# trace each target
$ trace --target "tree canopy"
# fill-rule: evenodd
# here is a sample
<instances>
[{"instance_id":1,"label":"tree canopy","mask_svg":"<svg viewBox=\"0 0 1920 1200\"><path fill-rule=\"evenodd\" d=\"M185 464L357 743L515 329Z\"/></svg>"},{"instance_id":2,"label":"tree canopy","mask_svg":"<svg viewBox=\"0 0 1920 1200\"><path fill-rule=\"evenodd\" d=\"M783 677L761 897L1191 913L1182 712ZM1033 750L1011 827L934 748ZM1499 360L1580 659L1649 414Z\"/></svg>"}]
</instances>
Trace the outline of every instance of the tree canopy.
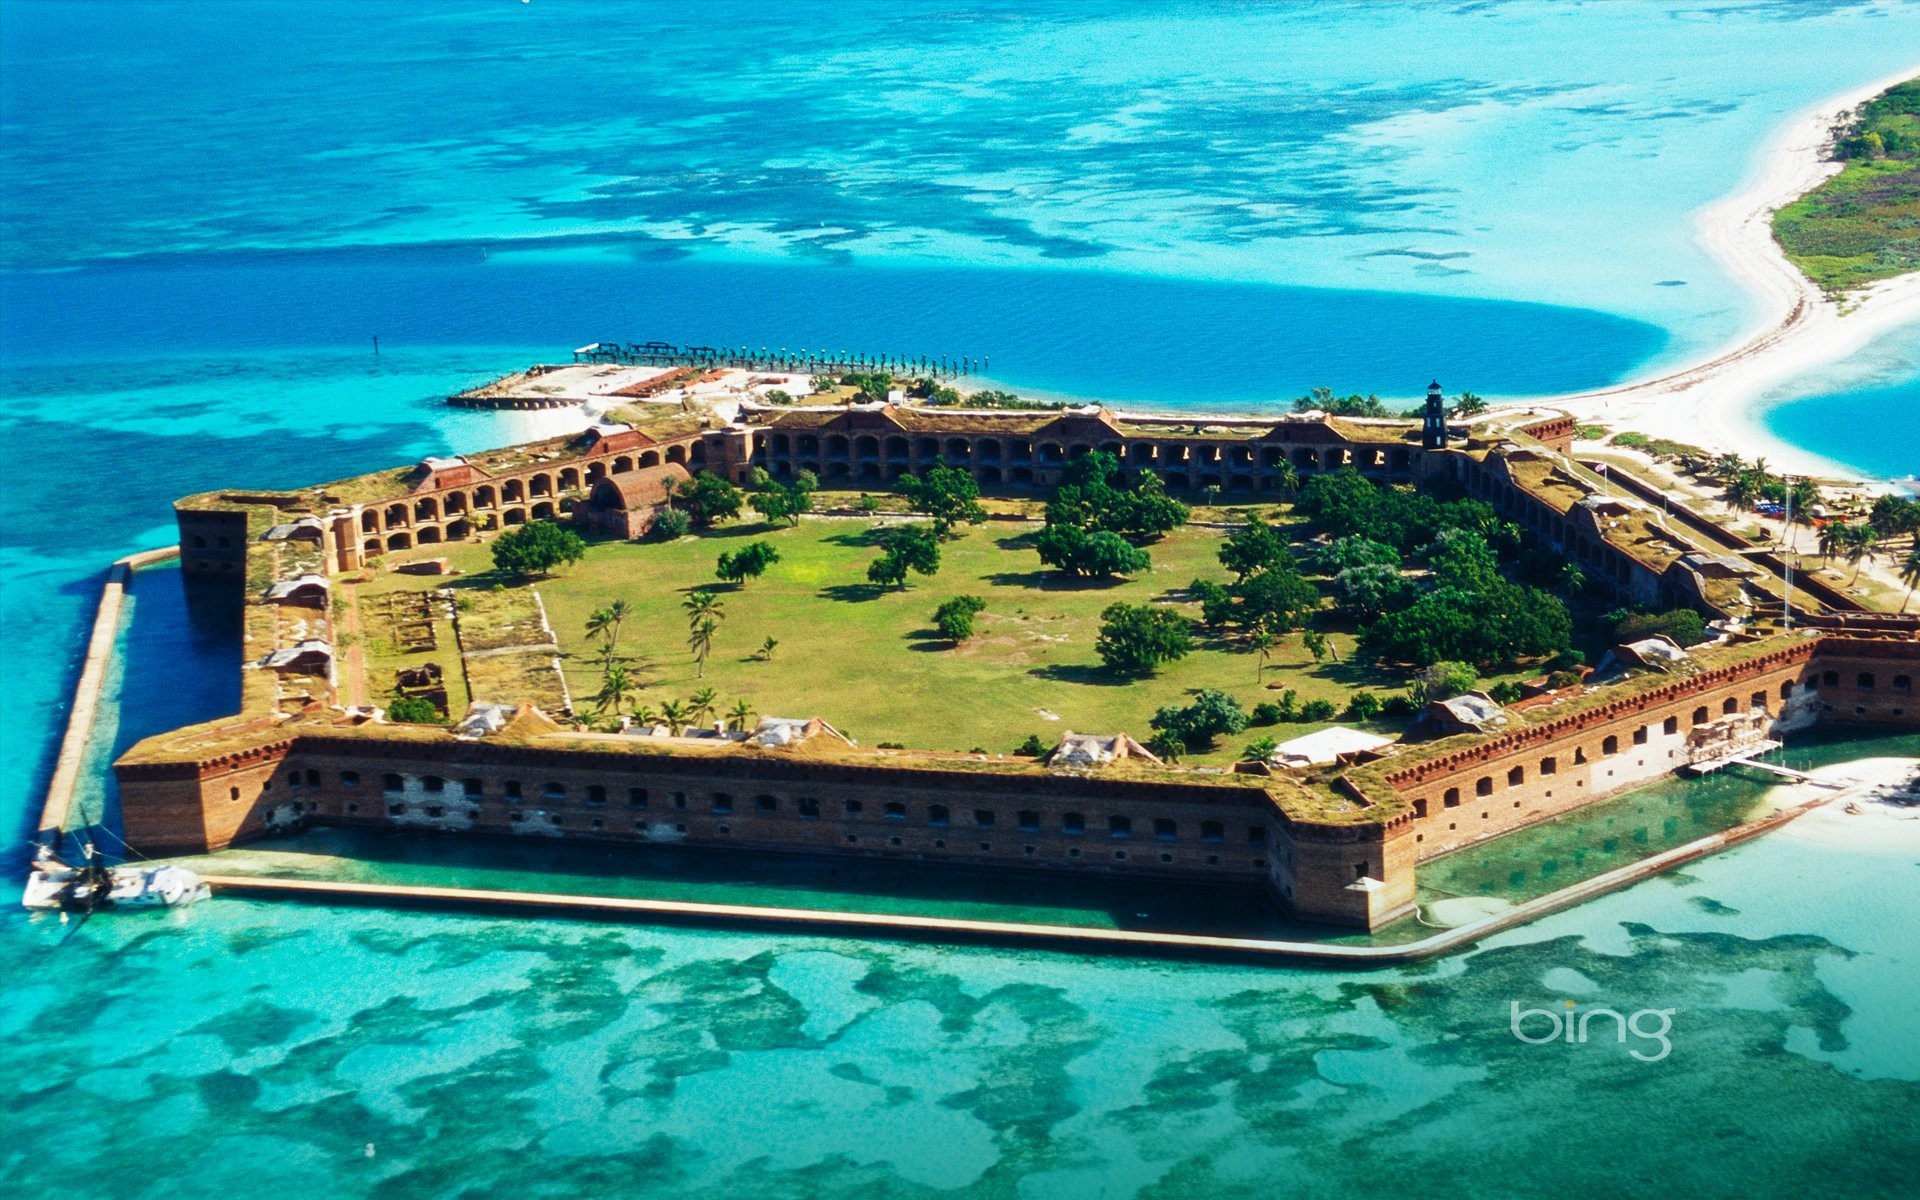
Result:
<instances>
[{"instance_id":1,"label":"tree canopy","mask_svg":"<svg viewBox=\"0 0 1920 1200\"><path fill-rule=\"evenodd\" d=\"M1191 511L1187 505L1167 495L1159 478L1150 471L1139 471L1130 485L1124 485L1117 458L1108 451L1094 451L1071 460L1046 510L1046 524L1078 527L1089 532L1104 532L1141 537L1162 535L1185 523Z\"/></svg>"},{"instance_id":2,"label":"tree canopy","mask_svg":"<svg viewBox=\"0 0 1920 1200\"><path fill-rule=\"evenodd\" d=\"M884 538L885 553L868 565L867 575L870 582L885 587L905 588L907 575L911 571L928 576L935 574L940 566L939 538L931 526L901 525L886 531Z\"/></svg>"},{"instance_id":3,"label":"tree canopy","mask_svg":"<svg viewBox=\"0 0 1920 1200\"><path fill-rule=\"evenodd\" d=\"M1149 569L1150 557L1146 551L1132 545L1117 534L1109 531L1088 532L1077 526L1049 524L1036 536L1035 547L1043 563L1084 577L1104 577L1135 573Z\"/></svg>"},{"instance_id":4,"label":"tree canopy","mask_svg":"<svg viewBox=\"0 0 1920 1200\"><path fill-rule=\"evenodd\" d=\"M1217 689L1203 689L1194 694L1192 702L1184 706L1166 706L1159 709L1149 721L1152 728L1177 740L1188 750L1198 752L1208 750L1219 737L1241 733L1249 724L1249 716L1234 697Z\"/></svg>"},{"instance_id":5,"label":"tree canopy","mask_svg":"<svg viewBox=\"0 0 1920 1200\"><path fill-rule=\"evenodd\" d=\"M813 508L813 495L819 484L813 472L802 470L792 482L782 482L774 479L764 471L756 469L754 476L754 489L748 502L764 518L771 521L783 521L792 526L798 526L801 516Z\"/></svg>"},{"instance_id":6,"label":"tree canopy","mask_svg":"<svg viewBox=\"0 0 1920 1200\"><path fill-rule=\"evenodd\" d=\"M779 552L771 543L761 540L749 544L735 551L723 553L718 557L716 570L717 578L742 585L746 579L760 577L768 567L780 560Z\"/></svg>"},{"instance_id":7,"label":"tree canopy","mask_svg":"<svg viewBox=\"0 0 1920 1200\"><path fill-rule=\"evenodd\" d=\"M1295 399L1291 405L1295 413L1322 411L1334 416L1363 417L1388 417L1393 415L1376 395L1370 394L1364 397L1354 394L1343 398L1335 396L1330 388L1316 387L1307 395Z\"/></svg>"},{"instance_id":8,"label":"tree canopy","mask_svg":"<svg viewBox=\"0 0 1920 1200\"><path fill-rule=\"evenodd\" d=\"M722 521L739 517L744 499L744 493L724 478L710 471L702 470L690 480L680 484L671 494L670 500L686 511L696 526L708 528Z\"/></svg>"},{"instance_id":9,"label":"tree canopy","mask_svg":"<svg viewBox=\"0 0 1920 1200\"><path fill-rule=\"evenodd\" d=\"M911 474L903 475L897 486L898 493L906 497L913 510L929 516L936 536L943 540L951 537L958 523L979 524L985 521L986 513L978 501L979 487L971 472L961 468L950 467L941 462L929 468L917 477Z\"/></svg>"},{"instance_id":10,"label":"tree canopy","mask_svg":"<svg viewBox=\"0 0 1920 1200\"><path fill-rule=\"evenodd\" d=\"M970 638L974 631L973 618L987 607L985 599L971 595L962 595L943 602L935 611L932 618L934 624L944 638L957 644Z\"/></svg>"},{"instance_id":11,"label":"tree canopy","mask_svg":"<svg viewBox=\"0 0 1920 1200\"><path fill-rule=\"evenodd\" d=\"M579 561L585 555L585 543L577 532L545 519L530 522L500 535L492 544L491 553L496 568L508 574L523 578L549 573L559 566Z\"/></svg>"},{"instance_id":12,"label":"tree canopy","mask_svg":"<svg viewBox=\"0 0 1920 1200\"><path fill-rule=\"evenodd\" d=\"M1181 659L1191 651L1191 626L1186 618L1166 606L1115 603L1102 612L1103 623L1096 641L1096 651L1109 669L1125 675L1151 675L1160 665Z\"/></svg>"}]
</instances>

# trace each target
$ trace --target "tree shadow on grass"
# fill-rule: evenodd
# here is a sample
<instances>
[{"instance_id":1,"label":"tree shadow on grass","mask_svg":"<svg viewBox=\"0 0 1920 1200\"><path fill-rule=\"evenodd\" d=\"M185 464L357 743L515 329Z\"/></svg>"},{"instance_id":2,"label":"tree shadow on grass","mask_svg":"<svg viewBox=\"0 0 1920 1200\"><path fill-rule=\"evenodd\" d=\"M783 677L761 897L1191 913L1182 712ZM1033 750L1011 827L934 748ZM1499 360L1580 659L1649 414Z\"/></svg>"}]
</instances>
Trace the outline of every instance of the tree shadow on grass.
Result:
<instances>
[{"instance_id":1,"label":"tree shadow on grass","mask_svg":"<svg viewBox=\"0 0 1920 1200\"><path fill-rule=\"evenodd\" d=\"M926 627L908 632L904 637L909 641L909 649L917 652L936 653L944 652L954 649L956 645L937 629L932 627Z\"/></svg>"},{"instance_id":2,"label":"tree shadow on grass","mask_svg":"<svg viewBox=\"0 0 1920 1200\"><path fill-rule=\"evenodd\" d=\"M1016 587L1034 590L1060 592L1096 592L1122 586L1131 581L1121 577L1083 577L1048 569L1024 572L1002 572L983 576L985 581L996 586Z\"/></svg>"},{"instance_id":3,"label":"tree shadow on grass","mask_svg":"<svg viewBox=\"0 0 1920 1200\"><path fill-rule=\"evenodd\" d=\"M844 546L870 548L884 546L890 526L876 525L867 528L832 534L822 539L825 543Z\"/></svg>"},{"instance_id":4,"label":"tree shadow on grass","mask_svg":"<svg viewBox=\"0 0 1920 1200\"><path fill-rule=\"evenodd\" d=\"M768 534L783 531L789 528L784 522L764 521L742 521L727 525L693 530L694 535L702 540L719 540L749 537L763 537Z\"/></svg>"},{"instance_id":5,"label":"tree shadow on grass","mask_svg":"<svg viewBox=\"0 0 1920 1200\"><path fill-rule=\"evenodd\" d=\"M1004 550L1013 551L1021 551L1033 549L1039 534L1039 530L1032 530L993 539L996 545Z\"/></svg>"},{"instance_id":6,"label":"tree shadow on grass","mask_svg":"<svg viewBox=\"0 0 1920 1200\"><path fill-rule=\"evenodd\" d=\"M1102 666L1063 664L1050 664L1029 669L1028 674L1035 677L1052 681L1096 686L1119 687L1139 682L1139 678L1114 672Z\"/></svg>"},{"instance_id":7,"label":"tree shadow on grass","mask_svg":"<svg viewBox=\"0 0 1920 1200\"><path fill-rule=\"evenodd\" d=\"M876 584L868 583L849 583L827 586L816 594L825 599L849 602L863 602L877 599L893 590Z\"/></svg>"}]
</instances>

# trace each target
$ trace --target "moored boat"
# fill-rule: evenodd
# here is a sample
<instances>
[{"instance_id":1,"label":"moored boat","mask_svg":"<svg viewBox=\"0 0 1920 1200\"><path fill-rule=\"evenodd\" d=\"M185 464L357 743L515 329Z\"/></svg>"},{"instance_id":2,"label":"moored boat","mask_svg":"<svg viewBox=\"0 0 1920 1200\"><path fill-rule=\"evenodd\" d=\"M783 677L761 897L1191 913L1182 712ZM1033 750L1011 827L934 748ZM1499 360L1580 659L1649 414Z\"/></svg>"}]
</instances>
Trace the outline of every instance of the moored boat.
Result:
<instances>
[{"instance_id":1,"label":"moored boat","mask_svg":"<svg viewBox=\"0 0 1920 1200\"><path fill-rule=\"evenodd\" d=\"M181 907L209 897L209 888L194 871L173 864L108 866L99 862L89 845L83 865L72 866L60 861L49 851L42 848L28 877L22 902L28 909L90 912L106 908Z\"/></svg>"}]
</instances>

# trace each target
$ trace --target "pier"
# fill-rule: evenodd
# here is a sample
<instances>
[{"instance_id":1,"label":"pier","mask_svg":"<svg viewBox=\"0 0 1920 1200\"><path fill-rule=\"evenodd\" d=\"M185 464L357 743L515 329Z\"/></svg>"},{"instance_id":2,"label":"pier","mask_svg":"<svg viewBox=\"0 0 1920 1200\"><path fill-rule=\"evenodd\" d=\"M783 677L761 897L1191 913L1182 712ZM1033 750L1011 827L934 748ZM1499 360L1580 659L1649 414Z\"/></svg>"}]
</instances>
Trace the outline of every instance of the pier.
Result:
<instances>
[{"instance_id":1,"label":"pier","mask_svg":"<svg viewBox=\"0 0 1920 1200\"><path fill-rule=\"evenodd\" d=\"M989 360L985 357L853 353L845 350L727 347L684 345L661 341L631 342L599 341L572 350L574 363L646 366L737 369L761 372L788 372L812 374L884 371L940 379L954 379L986 370Z\"/></svg>"},{"instance_id":2,"label":"pier","mask_svg":"<svg viewBox=\"0 0 1920 1200\"><path fill-rule=\"evenodd\" d=\"M1839 795L1803 802L1476 920L1405 944L1375 945L1230 937L904 915L580 895L266 877L210 875L202 877L216 895L301 902L492 913L719 928L768 929L938 943L999 945L1060 952L1316 965L1387 966L1418 961L1467 948L1482 939L1745 842L1844 796Z\"/></svg>"}]
</instances>

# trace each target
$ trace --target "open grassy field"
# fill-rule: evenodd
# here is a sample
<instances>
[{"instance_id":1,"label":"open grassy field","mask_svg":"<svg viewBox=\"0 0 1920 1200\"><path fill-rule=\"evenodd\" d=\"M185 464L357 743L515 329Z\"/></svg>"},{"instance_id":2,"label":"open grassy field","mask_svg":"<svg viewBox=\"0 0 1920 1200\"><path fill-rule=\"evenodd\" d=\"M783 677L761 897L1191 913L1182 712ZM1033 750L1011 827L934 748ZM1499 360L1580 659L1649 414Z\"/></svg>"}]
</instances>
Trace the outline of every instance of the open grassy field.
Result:
<instances>
[{"instance_id":1,"label":"open grassy field","mask_svg":"<svg viewBox=\"0 0 1920 1200\"><path fill-rule=\"evenodd\" d=\"M1322 697L1343 708L1354 689L1389 691L1405 686L1402 675L1344 663L1314 664L1295 633L1283 639L1258 683L1255 654L1202 639L1195 653L1144 682L1117 680L1102 667L1093 647L1103 608L1115 602L1176 601L1193 577L1227 578L1215 557L1220 531L1187 526L1150 547L1154 569L1133 580L1083 584L1043 568L1025 541L1038 525L993 521L944 546L942 569L933 579L913 575L907 591L880 591L865 582L865 567L876 555L873 520L818 518L790 530L749 523L669 543L596 542L584 561L536 584L563 649L569 685L577 698L599 689L598 654L583 632L588 614L618 597L634 608L621 637L621 651L643 684L637 700L655 706L712 686L724 711L743 697L757 714L822 717L861 740L940 749L1009 751L1033 733L1049 744L1064 729L1150 736L1148 718L1161 705L1182 703L1190 689L1221 687L1248 707L1292 687L1304 702ZM726 612L702 680L687 649L683 599L704 586L722 598ZM488 589L496 582L485 546L436 547L465 573L451 580L384 575L383 586ZM714 581L717 555L764 537L782 556L765 577L737 589ZM965 593L986 599L974 639L956 649L934 633L929 616L941 601ZM1197 761L1227 761L1260 732L1288 738L1320 726L1290 723L1231 739ZM757 653L768 636L779 642L771 662ZM1331 635L1344 657L1351 634Z\"/></svg>"}]
</instances>

